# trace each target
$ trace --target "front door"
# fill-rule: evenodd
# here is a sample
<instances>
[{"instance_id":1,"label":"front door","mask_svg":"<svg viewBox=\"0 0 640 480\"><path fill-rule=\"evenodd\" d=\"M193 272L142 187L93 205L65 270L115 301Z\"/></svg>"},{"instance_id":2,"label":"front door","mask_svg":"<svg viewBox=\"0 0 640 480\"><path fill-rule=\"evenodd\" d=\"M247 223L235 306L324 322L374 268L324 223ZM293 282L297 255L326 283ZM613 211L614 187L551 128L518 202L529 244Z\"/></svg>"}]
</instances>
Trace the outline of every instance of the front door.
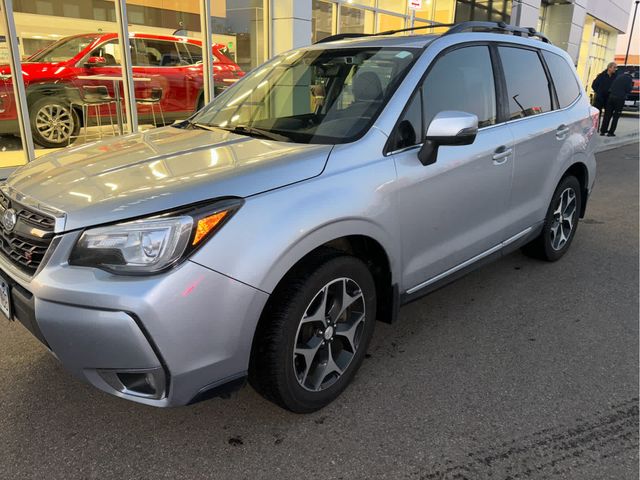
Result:
<instances>
[{"instance_id":1,"label":"front door","mask_svg":"<svg viewBox=\"0 0 640 480\"><path fill-rule=\"evenodd\" d=\"M412 99L392 138L396 152L393 156L397 168L399 185L397 205L400 220L403 251L403 284L410 294L418 290L420 286L457 266L499 245L504 240L513 170L512 137L508 126L497 123L496 90L490 51L487 45L474 45L454 49L439 58ZM436 114L448 110L465 111L477 115L480 129L473 145L440 147L436 163L424 167L417 158L419 146L410 145L422 141L424 131Z\"/></svg>"},{"instance_id":2,"label":"front door","mask_svg":"<svg viewBox=\"0 0 640 480\"><path fill-rule=\"evenodd\" d=\"M78 66L74 80L74 84L80 91L83 96L85 93L84 87L105 87L110 97L116 98L116 83L121 105L121 111L125 112L122 80L113 80L122 78L122 58L120 46L116 38L96 46L82 62L86 62L90 57L102 57L106 63L89 66L85 63ZM87 110L90 120L89 124L95 124L96 110L101 114L103 126L109 122L109 116L115 123L116 115L116 109L115 104L106 103L96 109L93 105ZM134 94L137 99L144 93L143 86L140 82L134 81ZM130 46L132 54L132 60L135 65L135 50L131 39ZM134 67L132 76L136 77L137 69ZM79 77L91 77L98 76L96 79L84 78Z\"/></svg>"}]
</instances>

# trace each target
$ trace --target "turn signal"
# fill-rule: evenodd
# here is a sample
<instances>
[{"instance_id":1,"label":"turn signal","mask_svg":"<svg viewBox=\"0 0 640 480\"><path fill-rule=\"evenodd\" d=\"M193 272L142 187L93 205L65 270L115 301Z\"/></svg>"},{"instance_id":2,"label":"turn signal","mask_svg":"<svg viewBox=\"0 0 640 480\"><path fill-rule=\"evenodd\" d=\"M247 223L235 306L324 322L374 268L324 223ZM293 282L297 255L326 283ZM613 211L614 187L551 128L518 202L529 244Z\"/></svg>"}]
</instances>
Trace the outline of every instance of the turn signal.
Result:
<instances>
[{"instance_id":1,"label":"turn signal","mask_svg":"<svg viewBox=\"0 0 640 480\"><path fill-rule=\"evenodd\" d=\"M198 220L196 230L192 244L194 246L198 245L215 227L219 225L222 220L228 215L229 211L225 210L206 217L202 218Z\"/></svg>"}]
</instances>

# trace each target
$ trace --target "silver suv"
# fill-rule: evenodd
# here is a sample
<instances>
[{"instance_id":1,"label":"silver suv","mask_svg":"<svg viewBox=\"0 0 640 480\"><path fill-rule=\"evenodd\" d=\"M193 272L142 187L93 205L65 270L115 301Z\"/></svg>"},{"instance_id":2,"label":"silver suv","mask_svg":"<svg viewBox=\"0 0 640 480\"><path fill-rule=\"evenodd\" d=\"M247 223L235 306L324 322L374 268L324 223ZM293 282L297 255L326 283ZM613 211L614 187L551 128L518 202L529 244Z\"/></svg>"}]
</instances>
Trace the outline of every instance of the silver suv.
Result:
<instances>
[{"instance_id":1,"label":"silver suv","mask_svg":"<svg viewBox=\"0 0 640 480\"><path fill-rule=\"evenodd\" d=\"M470 23L453 26L446 34L336 38L272 58L182 124L54 152L14 172L0 190L0 306L6 317L19 320L76 376L113 395L153 406L183 405L229 392L248 381L265 397L294 412L311 412L328 404L344 390L362 363L377 320L394 322L400 306L462 275L487 260L520 247L538 258L555 262L568 251L595 180L593 145L598 112L591 108L567 54L533 31L491 23Z\"/></svg>"}]
</instances>

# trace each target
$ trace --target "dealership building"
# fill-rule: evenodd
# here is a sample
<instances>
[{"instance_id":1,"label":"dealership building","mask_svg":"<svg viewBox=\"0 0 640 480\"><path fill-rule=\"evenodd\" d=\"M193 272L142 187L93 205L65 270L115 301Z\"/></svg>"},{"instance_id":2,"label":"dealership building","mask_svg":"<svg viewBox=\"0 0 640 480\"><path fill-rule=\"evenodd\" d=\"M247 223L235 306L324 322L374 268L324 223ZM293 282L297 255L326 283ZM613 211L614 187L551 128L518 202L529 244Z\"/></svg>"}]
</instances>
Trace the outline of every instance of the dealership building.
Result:
<instances>
[{"instance_id":1,"label":"dealership building","mask_svg":"<svg viewBox=\"0 0 640 480\"><path fill-rule=\"evenodd\" d=\"M499 21L527 27L535 27L572 56L585 87L614 58L617 36L626 31L633 4L631 0L337 0L210 0L212 41L224 47L225 54L246 72L273 56L292 48L304 46L334 34L343 33L376 33L390 30L467 21ZM66 36L90 33L118 32L117 15L118 1L110 0L14 0L5 2L12 8L18 53L24 62L33 54ZM205 11L204 0L127 0L125 6L129 33L176 34L197 39L201 37L201 12ZM26 161L28 157L19 138L7 134L0 136L0 168L4 172ZM7 64L10 36L0 30L0 59ZM0 97L5 96L5 102L11 102L11 92L2 90L0 85ZM36 146L35 156L47 151ZM446 30L442 27L431 30L437 32Z\"/></svg>"}]
</instances>

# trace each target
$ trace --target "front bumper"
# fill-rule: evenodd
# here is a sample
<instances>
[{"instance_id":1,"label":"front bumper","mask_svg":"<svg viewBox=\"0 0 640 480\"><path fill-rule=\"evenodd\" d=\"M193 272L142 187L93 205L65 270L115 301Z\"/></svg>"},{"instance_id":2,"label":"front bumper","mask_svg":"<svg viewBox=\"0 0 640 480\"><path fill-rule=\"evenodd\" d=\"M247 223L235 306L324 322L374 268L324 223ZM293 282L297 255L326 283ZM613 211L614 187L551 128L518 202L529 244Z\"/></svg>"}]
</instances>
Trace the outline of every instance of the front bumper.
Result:
<instances>
[{"instance_id":1,"label":"front bumper","mask_svg":"<svg viewBox=\"0 0 640 480\"><path fill-rule=\"evenodd\" d=\"M11 283L13 315L49 349L72 374L106 392L138 402L156 406L174 406L187 404L197 397L206 396L206 392L229 382L234 382L246 375L254 331L261 312L268 298L267 294L188 260L165 274L144 277L118 276L96 269L68 266L68 254L79 236L79 232L62 235L45 266L31 280L18 271L4 257L0 257L0 273ZM164 382L161 398L126 389L114 379L117 372L153 372L155 380Z\"/></svg>"}]
</instances>

